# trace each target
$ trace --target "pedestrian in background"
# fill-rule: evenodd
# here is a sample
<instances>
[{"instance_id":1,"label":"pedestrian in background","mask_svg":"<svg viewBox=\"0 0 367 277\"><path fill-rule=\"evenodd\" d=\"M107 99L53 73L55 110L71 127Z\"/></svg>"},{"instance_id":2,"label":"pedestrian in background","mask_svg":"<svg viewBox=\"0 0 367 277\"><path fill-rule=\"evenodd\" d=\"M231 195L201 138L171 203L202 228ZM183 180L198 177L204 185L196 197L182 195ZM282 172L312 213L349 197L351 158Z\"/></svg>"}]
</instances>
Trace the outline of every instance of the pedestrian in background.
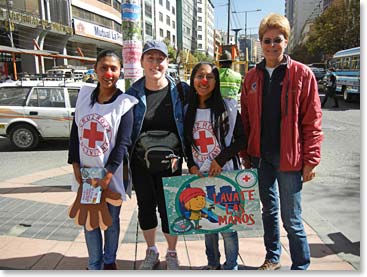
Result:
<instances>
[{"instance_id":1,"label":"pedestrian in background","mask_svg":"<svg viewBox=\"0 0 367 277\"><path fill-rule=\"evenodd\" d=\"M70 137L68 161L73 167L76 186L82 186L81 168L88 167L105 168L106 174L104 178L99 180L97 184L104 190L108 188L112 191L120 193L122 200L126 201L126 194L131 192L131 187L125 186L122 176L124 163L128 158L128 147L130 146L133 123L133 106L138 102L134 97L126 95L115 86L120 74L121 61L118 55L111 50L104 50L98 54L96 63L94 68L98 79L97 86L90 84L81 88L78 97ZM104 233L104 244L100 228L89 231L84 227L84 231L88 252L88 270L107 270L116 269L116 255L119 243L120 223L120 212L121 206L115 206L107 203L109 212L112 218L112 225Z\"/></svg>"},{"instance_id":2,"label":"pedestrian in background","mask_svg":"<svg viewBox=\"0 0 367 277\"><path fill-rule=\"evenodd\" d=\"M262 214L266 255L264 263L260 266L259 270L274 270L280 268L281 245L280 241L279 218L280 213L289 242L290 254L292 262L291 270L306 270L310 264L310 251L301 217L301 193L303 184L315 178L315 167L319 164L321 156L321 142L323 138L321 127L321 121L322 115L316 80L310 68L299 62L292 60L285 52L290 34L290 26L287 18L281 15L272 13L261 20L259 31L259 36L264 59L246 74L241 97L241 113L248 142L246 150L241 152L245 168L256 167L258 171L260 199L263 207Z\"/></svg>"},{"instance_id":3,"label":"pedestrian in background","mask_svg":"<svg viewBox=\"0 0 367 277\"><path fill-rule=\"evenodd\" d=\"M240 97L242 77L241 74L231 69L232 65L232 56L230 52L226 50L220 57L219 64L220 85L221 93L224 99L232 99L236 105Z\"/></svg>"},{"instance_id":4,"label":"pedestrian in background","mask_svg":"<svg viewBox=\"0 0 367 277\"><path fill-rule=\"evenodd\" d=\"M334 104L333 108L338 108L339 106L337 97L336 92L336 81L335 70L334 68L330 68L329 71L330 74L328 78L326 94L325 95L322 104L321 103L322 108L324 107L328 99L328 97L332 97L334 100Z\"/></svg>"},{"instance_id":5,"label":"pedestrian in background","mask_svg":"<svg viewBox=\"0 0 367 277\"><path fill-rule=\"evenodd\" d=\"M223 171L235 170L241 167L238 154L245 146L245 136L240 114L237 109L237 104L228 99L223 99L221 95L219 71L213 64L203 62L196 65L193 69L190 79L190 89L187 112L185 115L184 127L185 135L185 148L189 173L204 177L203 173L208 173L209 177L217 176ZM224 241L224 245L226 260L223 266L224 270L238 270L237 260L238 252L238 235L236 231L231 232L221 232ZM205 234L205 242L208 264L204 269L221 269L219 247L218 243L219 239L218 233L212 234ZM205 138L204 142L198 140L203 133Z\"/></svg>"},{"instance_id":6,"label":"pedestrian in background","mask_svg":"<svg viewBox=\"0 0 367 277\"><path fill-rule=\"evenodd\" d=\"M176 250L178 237L174 235L170 235L163 188L162 177L178 176L182 174L182 159L173 159L171 168L157 172L153 172L148 168L144 156L144 152L138 151L143 144L142 135L152 131L166 131L174 136L179 142L178 156L182 156L183 150L183 105L179 93L185 93L188 88L187 84L182 83L182 92L178 91L178 88L172 78L166 74L168 66L168 52L167 47L162 41L149 41L144 44L141 60L141 64L144 70L144 76L133 84L125 93L135 96L139 102L134 109L134 124L132 136L133 146L131 150L132 155L131 160L131 167L133 179L133 183L137 197L138 209L138 218L140 227L143 231L144 238L147 244L146 257L138 269L150 270L156 267L160 261L159 258L159 252L156 245L156 229L158 222L156 213L157 207L160 215L162 230L168 245L166 256L167 269L171 270L175 270L179 269L179 262Z\"/></svg>"}]
</instances>

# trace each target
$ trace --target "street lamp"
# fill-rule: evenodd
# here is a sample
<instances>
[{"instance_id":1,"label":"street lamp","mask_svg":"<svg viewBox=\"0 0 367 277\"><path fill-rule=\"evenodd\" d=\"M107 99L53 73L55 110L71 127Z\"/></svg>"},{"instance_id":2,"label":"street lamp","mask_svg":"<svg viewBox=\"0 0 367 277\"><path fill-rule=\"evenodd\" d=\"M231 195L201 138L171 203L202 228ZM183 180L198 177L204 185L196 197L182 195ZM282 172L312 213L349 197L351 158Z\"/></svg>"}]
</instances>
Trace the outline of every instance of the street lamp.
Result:
<instances>
[{"instance_id":1,"label":"street lamp","mask_svg":"<svg viewBox=\"0 0 367 277\"><path fill-rule=\"evenodd\" d=\"M257 12L261 11L261 9L257 9L255 10L239 11L232 11L232 13L245 13L245 55L247 61L247 54L246 56L247 48L247 13L253 12Z\"/></svg>"}]
</instances>

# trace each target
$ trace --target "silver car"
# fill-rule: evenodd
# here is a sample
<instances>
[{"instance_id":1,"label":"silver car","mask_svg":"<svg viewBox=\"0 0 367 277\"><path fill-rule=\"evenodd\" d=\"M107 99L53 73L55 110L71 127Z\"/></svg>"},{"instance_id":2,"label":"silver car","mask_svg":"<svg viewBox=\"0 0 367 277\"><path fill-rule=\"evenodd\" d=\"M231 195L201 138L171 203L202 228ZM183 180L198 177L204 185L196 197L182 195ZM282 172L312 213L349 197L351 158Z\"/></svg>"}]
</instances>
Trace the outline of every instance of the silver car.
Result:
<instances>
[{"instance_id":1,"label":"silver car","mask_svg":"<svg viewBox=\"0 0 367 277\"><path fill-rule=\"evenodd\" d=\"M19 81L11 83L4 83L0 84L0 136L4 136L8 137L13 145L22 150L30 150L36 148L41 140L58 139L68 139L69 137L79 88L86 84L82 82L38 81Z\"/></svg>"}]
</instances>

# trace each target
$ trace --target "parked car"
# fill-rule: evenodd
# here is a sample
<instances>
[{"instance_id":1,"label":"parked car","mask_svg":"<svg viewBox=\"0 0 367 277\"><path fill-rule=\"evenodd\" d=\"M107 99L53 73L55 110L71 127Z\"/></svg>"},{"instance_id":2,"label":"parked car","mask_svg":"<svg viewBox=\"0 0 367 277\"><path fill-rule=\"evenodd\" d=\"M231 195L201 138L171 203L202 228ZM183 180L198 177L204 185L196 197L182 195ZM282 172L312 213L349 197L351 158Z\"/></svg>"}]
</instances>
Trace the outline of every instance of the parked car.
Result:
<instances>
[{"instance_id":1,"label":"parked car","mask_svg":"<svg viewBox=\"0 0 367 277\"><path fill-rule=\"evenodd\" d=\"M322 79L323 79L324 75L325 77L326 71L326 70L322 68L310 66L310 68L314 74L317 80L318 81Z\"/></svg>"},{"instance_id":2,"label":"parked car","mask_svg":"<svg viewBox=\"0 0 367 277\"><path fill-rule=\"evenodd\" d=\"M68 139L70 133L75 107L77 96L80 88L84 85L96 86L82 82L50 81L39 81L19 81L11 83L4 83L0 84L0 135L8 137L13 145L21 150L30 150L36 148L42 140L59 139Z\"/></svg>"}]
</instances>

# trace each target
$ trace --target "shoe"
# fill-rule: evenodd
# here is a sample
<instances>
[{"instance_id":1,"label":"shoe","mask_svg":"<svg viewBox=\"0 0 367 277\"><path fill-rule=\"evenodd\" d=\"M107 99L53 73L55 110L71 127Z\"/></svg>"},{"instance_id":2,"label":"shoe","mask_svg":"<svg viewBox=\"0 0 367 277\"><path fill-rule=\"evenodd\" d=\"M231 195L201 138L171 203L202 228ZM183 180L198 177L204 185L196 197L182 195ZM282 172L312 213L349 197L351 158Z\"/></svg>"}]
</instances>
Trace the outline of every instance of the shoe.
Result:
<instances>
[{"instance_id":1,"label":"shoe","mask_svg":"<svg viewBox=\"0 0 367 277\"><path fill-rule=\"evenodd\" d=\"M143 262L140 264L139 269L140 270L151 270L155 268L159 263L160 262L159 257L159 253L157 253L153 250L146 249L146 256Z\"/></svg>"},{"instance_id":2,"label":"shoe","mask_svg":"<svg viewBox=\"0 0 367 277\"><path fill-rule=\"evenodd\" d=\"M104 264L103 269L104 270L117 270L117 268L116 263L111 263L113 264Z\"/></svg>"},{"instance_id":3,"label":"shoe","mask_svg":"<svg viewBox=\"0 0 367 277\"><path fill-rule=\"evenodd\" d=\"M221 270L221 266L220 264L216 266L211 265L207 265L201 268L203 270Z\"/></svg>"},{"instance_id":4,"label":"shoe","mask_svg":"<svg viewBox=\"0 0 367 277\"><path fill-rule=\"evenodd\" d=\"M263 264L257 269L260 270L276 270L280 269L281 265L280 263L273 263L268 260L265 260Z\"/></svg>"},{"instance_id":5,"label":"shoe","mask_svg":"<svg viewBox=\"0 0 367 277\"><path fill-rule=\"evenodd\" d=\"M179 261L177 255L177 253L173 252L169 253L167 253L166 256L167 270L179 270Z\"/></svg>"}]
</instances>

